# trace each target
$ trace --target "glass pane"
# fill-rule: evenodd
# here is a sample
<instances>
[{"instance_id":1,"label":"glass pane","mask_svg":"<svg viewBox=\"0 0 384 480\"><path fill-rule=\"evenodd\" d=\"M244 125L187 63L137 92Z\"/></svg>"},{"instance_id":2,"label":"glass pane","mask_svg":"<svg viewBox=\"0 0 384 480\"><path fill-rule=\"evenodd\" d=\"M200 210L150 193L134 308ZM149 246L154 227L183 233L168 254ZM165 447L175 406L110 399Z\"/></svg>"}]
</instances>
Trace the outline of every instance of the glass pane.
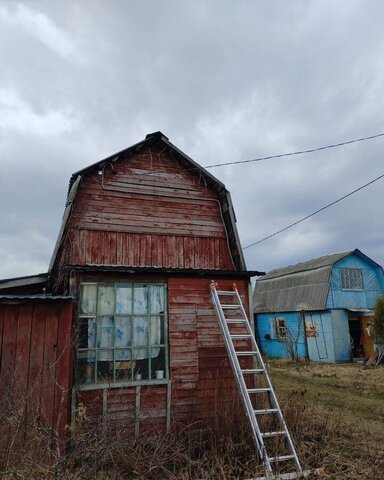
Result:
<instances>
[{"instance_id":1,"label":"glass pane","mask_svg":"<svg viewBox=\"0 0 384 480\"><path fill-rule=\"evenodd\" d=\"M132 286L116 286L116 313L122 314L123 313L132 313Z\"/></svg>"},{"instance_id":2,"label":"glass pane","mask_svg":"<svg viewBox=\"0 0 384 480\"><path fill-rule=\"evenodd\" d=\"M134 296L133 313L138 314L144 314L148 313L148 288L146 285L138 286L134 285Z\"/></svg>"},{"instance_id":3,"label":"glass pane","mask_svg":"<svg viewBox=\"0 0 384 480\"><path fill-rule=\"evenodd\" d=\"M143 346L147 346L149 343L149 322L148 317L133 317L133 338L132 344L134 347ZM140 349L140 354L138 358L148 358L148 349Z\"/></svg>"},{"instance_id":4,"label":"glass pane","mask_svg":"<svg viewBox=\"0 0 384 480\"><path fill-rule=\"evenodd\" d=\"M164 330L164 315L160 315L158 316L151 316L150 319L150 333L149 344L152 345L156 345L162 343L164 343L164 340L160 337L162 337L162 330Z\"/></svg>"},{"instance_id":5,"label":"glass pane","mask_svg":"<svg viewBox=\"0 0 384 480\"><path fill-rule=\"evenodd\" d=\"M165 309L165 286L161 285L149 285L150 307L150 313L157 314L164 313Z\"/></svg>"},{"instance_id":6,"label":"glass pane","mask_svg":"<svg viewBox=\"0 0 384 480\"><path fill-rule=\"evenodd\" d=\"M167 373L165 367L165 348L164 347L160 348L150 348L151 362L151 375L152 379L161 380L167 378Z\"/></svg>"},{"instance_id":7,"label":"glass pane","mask_svg":"<svg viewBox=\"0 0 384 480\"><path fill-rule=\"evenodd\" d=\"M99 285L98 298L97 315L112 315L115 310L115 290L113 286Z\"/></svg>"},{"instance_id":8,"label":"glass pane","mask_svg":"<svg viewBox=\"0 0 384 480\"><path fill-rule=\"evenodd\" d=\"M81 384L95 384L95 351L91 350L87 350L85 351L79 351L77 358L77 367L78 379Z\"/></svg>"},{"instance_id":9,"label":"glass pane","mask_svg":"<svg viewBox=\"0 0 384 480\"><path fill-rule=\"evenodd\" d=\"M96 319L93 318L79 318L79 342L78 344L79 348L95 348Z\"/></svg>"},{"instance_id":10,"label":"glass pane","mask_svg":"<svg viewBox=\"0 0 384 480\"><path fill-rule=\"evenodd\" d=\"M97 343L96 345L98 348L103 347L113 347L113 317L109 316L103 317L97 317Z\"/></svg>"},{"instance_id":11,"label":"glass pane","mask_svg":"<svg viewBox=\"0 0 384 480\"><path fill-rule=\"evenodd\" d=\"M91 315L96 315L96 303L97 289L97 285L85 285L87 284L81 286L81 295L80 310L80 314Z\"/></svg>"},{"instance_id":12,"label":"glass pane","mask_svg":"<svg viewBox=\"0 0 384 480\"><path fill-rule=\"evenodd\" d=\"M109 383L113 382L113 350L99 350L97 353L97 383Z\"/></svg>"},{"instance_id":13,"label":"glass pane","mask_svg":"<svg viewBox=\"0 0 384 480\"><path fill-rule=\"evenodd\" d=\"M132 344L132 322L131 317L115 317L115 342L114 347L130 347Z\"/></svg>"},{"instance_id":14,"label":"glass pane","mask_svg":"<svg viewBox=\"0 0 384 480\"><path fill-rule=\"evenodd\" d=\"M115 379L118 381L131 381L134 379L135 367L135 361L127 359L131 355L130 351L119 350L115 352L116 358L117 359L120 357L127 357L124 359L120 359L115 361Z\"/></svg>"}]
</instances>

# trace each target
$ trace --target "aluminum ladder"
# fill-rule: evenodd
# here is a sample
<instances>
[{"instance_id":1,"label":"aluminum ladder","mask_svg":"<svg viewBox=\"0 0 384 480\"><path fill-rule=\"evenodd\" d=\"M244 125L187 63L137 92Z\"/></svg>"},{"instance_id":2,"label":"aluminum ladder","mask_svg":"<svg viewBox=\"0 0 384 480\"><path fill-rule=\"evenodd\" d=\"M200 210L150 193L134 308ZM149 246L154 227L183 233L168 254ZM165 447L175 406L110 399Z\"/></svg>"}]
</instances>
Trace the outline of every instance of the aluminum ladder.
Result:
<instances>
[{"instance_id":1,"label":"aluminum ladder","mask_svg":"<svg viewBox=\"0 0 384 480\"><path fill-rule=\"evenodd\" d=\"M257 344L240 296L235 284L233 284L233 290L220 290L218 284L212 280L210 285L212 301L219 320L229 358L240 393L255 444L258 454L264 465L266 476L255 480L285 480L305 477L309 474L303 471L280 408L268 374ZM244 368L244 360L250 364ZM267 425L267 431L263 431L265 422Z\"/></svg>"}]
</instances>

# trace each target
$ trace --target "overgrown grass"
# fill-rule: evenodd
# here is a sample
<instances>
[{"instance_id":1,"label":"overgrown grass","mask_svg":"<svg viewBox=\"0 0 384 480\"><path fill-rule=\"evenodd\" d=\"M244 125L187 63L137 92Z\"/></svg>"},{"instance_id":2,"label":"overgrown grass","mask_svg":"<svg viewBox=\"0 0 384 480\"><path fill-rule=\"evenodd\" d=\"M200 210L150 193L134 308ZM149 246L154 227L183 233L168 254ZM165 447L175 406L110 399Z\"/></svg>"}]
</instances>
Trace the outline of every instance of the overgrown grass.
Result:
<instances>
[{"instance_id":1,"label":"overgrown grass","mask_svg":"<svg viewBox=\"0 0 384 480\"><path fill-rule=\"evenodd\" d=\"M17 449L17 441L12 447L13 451L3 452L10 461L4 466L1 478L6 480L15 479L70 480L80 479L137 480L200 480L249 479L263 475L237 396L226 396L218 407L219 415L212 419L208 428L201 430L199 424L178 425L167 434L154 430L148 435L139 437L135 440L123 433L106 431L101 424L87 429L87 410L80 408L74 424L68 432L72 438L71 447L65 455L61 455L51 434L36 421L28 427L26 432L28 441L25 447ZM270 372L289 428L304 468L308 469L325 467L324 480L381 480L384 476L384 368L369 369L356 365L318 365L300 366L275 361L270 363ZM3 432L15 431L19 419L17 412L6 411L0 416L0 426Z\"/></svg>"}]
</instances>

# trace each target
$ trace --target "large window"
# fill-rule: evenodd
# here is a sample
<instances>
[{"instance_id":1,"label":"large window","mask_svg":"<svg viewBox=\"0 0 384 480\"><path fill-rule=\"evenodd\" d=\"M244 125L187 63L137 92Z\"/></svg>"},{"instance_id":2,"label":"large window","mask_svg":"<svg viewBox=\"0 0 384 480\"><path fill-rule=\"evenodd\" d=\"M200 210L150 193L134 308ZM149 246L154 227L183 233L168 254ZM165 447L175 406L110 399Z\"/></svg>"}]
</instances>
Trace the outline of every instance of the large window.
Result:
<instances>
[{"instance_id":1,"label":"large window","mask_svg":"<svg viewBox=\"0 0 384 480\"><path fill-rule=\"evenodd\" d=\"M341 269L341 279L342 289L349 290L363 290L363 282L362 269L345 268L347 269Z\"/></svg>"},{"instance_id":2,"label":"large window","mask_svg":"<svg viewBox=\"0 0 384 480\"><path fill-rule=\"evenodd\" d=\"M168 377L167 362L166 286L161 284L107 283L82 283L80 297L79 332L77 361L78 369L78 379L81 384L98 385L123 384L144 381L160 381Z\"/></svg>"}]
</instances>

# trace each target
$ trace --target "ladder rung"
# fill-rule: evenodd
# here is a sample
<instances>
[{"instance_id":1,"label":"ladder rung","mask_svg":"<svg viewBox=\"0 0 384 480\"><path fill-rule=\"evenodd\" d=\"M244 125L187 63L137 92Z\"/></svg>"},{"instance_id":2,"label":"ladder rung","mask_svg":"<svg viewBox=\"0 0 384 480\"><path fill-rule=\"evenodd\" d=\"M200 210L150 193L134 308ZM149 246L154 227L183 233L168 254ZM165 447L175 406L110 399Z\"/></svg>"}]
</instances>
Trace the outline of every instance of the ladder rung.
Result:
<instances>
[{"instance_id":1,"label":"ladder rung","mask_svg":"<svg viewBox=\"0 0 384 480\"><path fill-rule=\"evenodd\" d=\"M268 457L269 462L274 462L285 461L293 459L295 459L295 456L293 455L284 455L282 456Z\"/></svg>"},{"instance_id":2,"label":"ladder rung","mask_svg":"<svg viewBox=\"0 0 384 480\"><path fill-rule=\"evenodd\" d=\"M264 438L273 437L277 436L286 435L286 431L275 431L273 432L269 432L261 433L261 436Z\"/></svg>"},{"instance_id":3,"label":"ladder rung","mask_svg":"<svg viewBox=\"0 0 384 480\"><path fill-rule=\"evenodd\" d=\"M224 320L228 323L240 324L247 323L247 320L245 319L226 319Z\"/></svg>"},{"instance_id":4,"label":"ladder rung","mask_svg":"<svg viewBox=\"0 0 384 480\"><path fill-rule=\"evenodd\" d=\"M218 291L216 292L220 295L236 295L236 292L232 291Z\"/></svg>"},{"instance_id":5,"label":"ladder rung","mask_svg":"<svg viewBox=\"0 0 384 480\"><path fill-rule=\"evenodd\" d=\"M240 305L236 304L231 304L227 305L221 305L221 306L223 310L226 309L240 309Z\"/></svg>"},{"instance_id":6,"label":"ladder rung","mask_svg":"<svg viewBox=\"0 0 384 480\"><path fill-rule=\"evenodd\" d=\"M271 391L271 388L267 388L268 387L264 388L259 388L247 389L248 393L262 393Z\"/></svg>"},{"instance_id":7,"label":"ladder rung","mask_svg":"<svg viewBox=\"0 0 384 480\"><path fill-rule=\"evenodd\" d=\"M270 414L274 413L278 413L278 409L262 409L258 410L254 410L254 414L257 415Z\"/></svg>"},{"instance_id":8,"label":"ladder rung","mask_svg":"<svg viewBox=\"0 0 384 480\"><path fill-rule=\"evenodd\" d=\"M246 356L255 355L259 353L256 351L237 351L236 354L238 356Z\"/></svg>"},{"instance_id":9,"label":"ladder rung","mask_svg":"<svg viewBox=\"0 0 384 480\"><path fill-rule=\"evenodd\" d=\"M281 474L277 477L280 480L293 480L301 478L306 478L310 476L310 475L314 473L310 471L298 471L294 472ZM264 477L259 477L252 479L255 480L268 480L272 477L268 476L269 477L262 476Z\"/></svg>"},{"instance_id":10,"label":"ladder rung","mask_svg":"<svg viewBox=\"0 0 384 480\"><path fill-rule=\"evenodd\" d=\"M240 371L244 374L249 374L264 373L264 370L262 369L243 369Z\"/></svg>"},{"instance_id":11,"label":"ladder rung","mask_svg":"<svg viewBox=\"0 0 384 480\"><path fill-rule=\"evenodd\" d=\"M252 335L250 334L234 334L229 336L233 339L245 339L252 338Z\"/></svg>"}]
</instances>

